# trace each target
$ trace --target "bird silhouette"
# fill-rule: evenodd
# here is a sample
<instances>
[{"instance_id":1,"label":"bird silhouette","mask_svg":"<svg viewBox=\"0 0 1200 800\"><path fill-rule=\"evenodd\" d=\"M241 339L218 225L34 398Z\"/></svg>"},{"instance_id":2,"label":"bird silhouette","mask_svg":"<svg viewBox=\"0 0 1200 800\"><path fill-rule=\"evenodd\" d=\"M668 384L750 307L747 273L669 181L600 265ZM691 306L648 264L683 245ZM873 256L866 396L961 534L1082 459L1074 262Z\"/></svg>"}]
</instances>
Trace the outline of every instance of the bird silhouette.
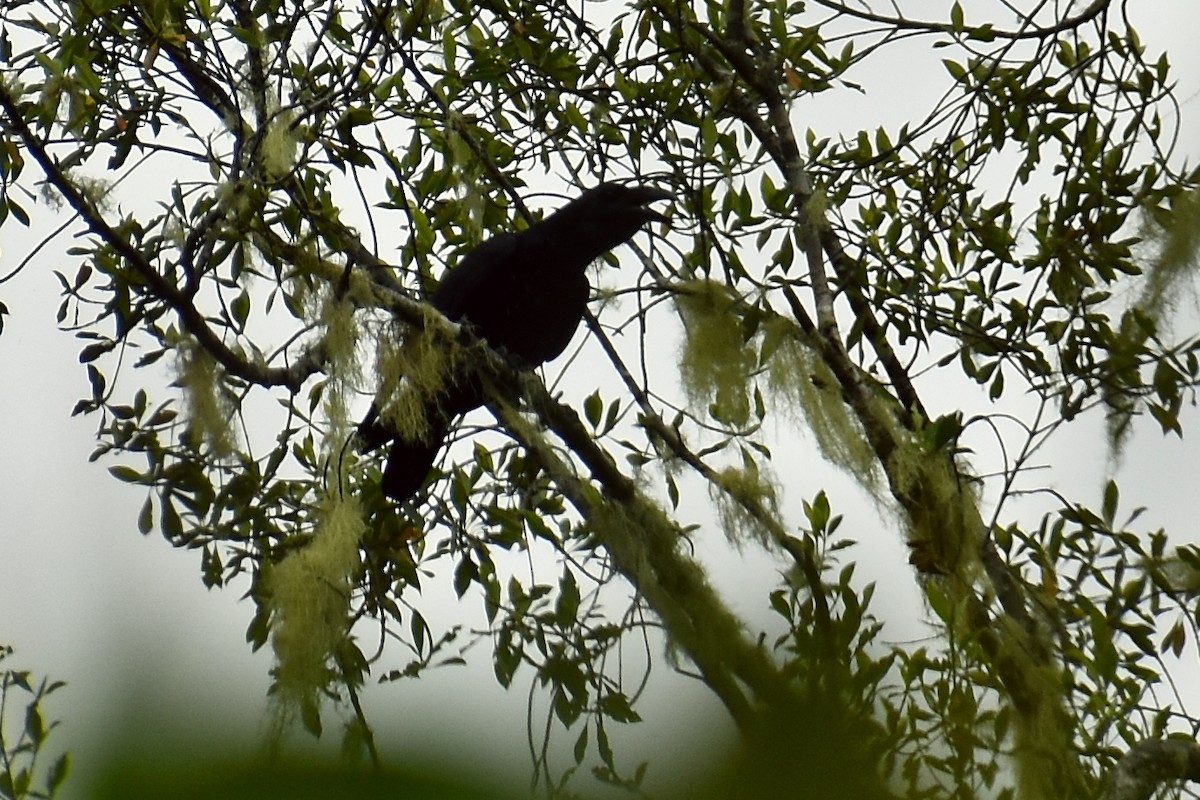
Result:
<instances>
[{"instance_id":1,"label":"bird silhouette","mask_svg":"<svg viewBox=\"0 0 1200 800\"><path fill-rule=\"evenodd\" d=\"M630 240L647 222L667 220L646 204L671 198L672 194L654 187L603 182L521 232L500 234L479 244L445 275L429 302L448 319L467 324L492 347L507 354L519 367L534 368L556 357L566 349L584 315L591 290L586 269L601 255ZM426 401L423 411L427 424L424 436L410 438L399 433L380 412L377 400L357 429L362 452L369 452L391 442L381 482L384 495L399 501L407 500L421 488L456 417L485 403L485 393L478 381L461 372L448 377L444 391Z\"/></svg>"}]
</instances>

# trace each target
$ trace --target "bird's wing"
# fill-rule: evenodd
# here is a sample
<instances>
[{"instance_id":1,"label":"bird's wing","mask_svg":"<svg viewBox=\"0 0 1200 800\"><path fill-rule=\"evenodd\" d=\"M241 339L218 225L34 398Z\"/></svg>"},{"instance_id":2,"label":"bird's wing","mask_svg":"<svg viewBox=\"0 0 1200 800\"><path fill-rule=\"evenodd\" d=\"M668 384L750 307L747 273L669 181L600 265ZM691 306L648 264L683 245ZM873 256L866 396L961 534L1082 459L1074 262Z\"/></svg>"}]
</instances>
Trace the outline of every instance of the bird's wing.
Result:
<instances>
[{"instance_id":1,"label":"bird's wing","mask_svg":"<svg viewBox=\"0 0 1200 800\"><path fill-rule=\"evenodd\" d=\"M477 295L481 286L495 279L497 273L504 272L513 261L517 253L519 236L511 233L502 233L483 242L466 255L460 262L443 277L431 300L432 304L447 317L456 321L461 320L470 302L481 300Z\"/></svg>"}]
</instances>

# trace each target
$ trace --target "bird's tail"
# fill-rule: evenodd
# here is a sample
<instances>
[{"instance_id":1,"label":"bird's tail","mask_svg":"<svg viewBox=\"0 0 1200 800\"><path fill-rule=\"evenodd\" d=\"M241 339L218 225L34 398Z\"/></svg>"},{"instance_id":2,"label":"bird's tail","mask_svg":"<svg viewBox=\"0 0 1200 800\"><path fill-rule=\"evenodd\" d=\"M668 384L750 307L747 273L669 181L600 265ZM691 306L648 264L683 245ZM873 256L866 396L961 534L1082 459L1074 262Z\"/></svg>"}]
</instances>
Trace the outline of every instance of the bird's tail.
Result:
<instances>
[{"instance_id":1,"label":"bird's tail","mask_svg":"<svg viewBox=\"0 0 1200 800\"><path fill-rule=\"evenodd\" d=\"M400 502L404 501L416 494L423 484L433 465L447 432L444 428L423 441L409 441L399 438L395 440L388 454L381 481L381 489L386 496Z\"/></svg>"},{"instance_id":2,"label":"bird's tail","mask_svg":"<svg viewBox=\"0 0 1200 800\"><path fill-rule=\"evenodd\" d=\"M377 404L373 403L368 412L358 427L357 432L361 452L366 453L371 452L397 437L397 432L380 418Z\"/></svg>"},{"instance_id":3,"label":"bird's tail","mask_svg":"<svg viewBox=\"0 0 1200 800\"><path fill-rule=\"evenodd\" d=\"M361 452L370 452L388 443L392 443L386 460L381 483L381 488L386 497L402 502L410 498L420 489L431 469L450 427L442 413L434 407L426 415L431 427L423 439L412 441L402 436L388 423L379 416L377 405L373 404L357 429Z\"/></svg>"},{"instance_id":4,"label":"bird's tail","mask_svg":"<svg viewBox=\"0 0 1200 800\"><path fill-rule=\"evenodd\" d=\"M383 473L381 488L386 497L402 502L413 496L422 486L451 427L451 423L456 417L481 405L484 391L475 377L467 380L450 381L440 394L425 401L422 414L428 425L424 438L412 439L401 436L388 421L380 417L378 405L374 403L357 429L361 452L370 452L391 442Z\"/></svg>"}]
</instances>

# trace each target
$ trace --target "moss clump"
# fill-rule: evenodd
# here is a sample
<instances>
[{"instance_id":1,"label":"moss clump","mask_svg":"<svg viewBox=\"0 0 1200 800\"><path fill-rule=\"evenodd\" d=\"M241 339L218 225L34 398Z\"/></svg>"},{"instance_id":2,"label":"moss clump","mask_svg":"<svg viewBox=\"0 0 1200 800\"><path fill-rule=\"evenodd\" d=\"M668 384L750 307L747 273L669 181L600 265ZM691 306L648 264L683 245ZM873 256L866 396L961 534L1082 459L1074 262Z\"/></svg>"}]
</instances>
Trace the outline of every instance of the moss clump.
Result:
<instances>
[{"instance_id":1,"label":"moss clump","mask_svg":"<svg viewBox=\"0 0 1200 800\"><path fill-rule=\"evenodd\" d=\"M929 452L910 442L905 442L892 451L887 468L893 493L906 509L910 530L910 542L919 549L929 568L922 571L958 575L967 586L978 573L980 547L984 533L984 525L973 490L960 484L961 475L953 467L949 454L941 450Z\"/></svg>"},{"instance_id":2,"label":"moss clump","mask_svg":"<svg viewBox=\"0 0 1200 800\"><path fill-rule=\"evenodd\" d=\"M316 310L316 320L323 332L322 343L322 352L326 357L330 366L330 371L341 379L352 383L358 380L359 374L357 351L360 333L354 305L348 298L338 298L331 292L327 292Z\"/></svg>"},{"instance_id":3,"label":"moss clump","mask_svg":"<svg viewBox=\"0 0 1200 800\"><path fill-rule=\"evenodd\" d=\"M261 146L262 162L267 175L272 178L279 178L285 176L296 166L301 135L300 128L292 125L295 115L291 109L272 112Z\"/></svg>"}]
</instances>

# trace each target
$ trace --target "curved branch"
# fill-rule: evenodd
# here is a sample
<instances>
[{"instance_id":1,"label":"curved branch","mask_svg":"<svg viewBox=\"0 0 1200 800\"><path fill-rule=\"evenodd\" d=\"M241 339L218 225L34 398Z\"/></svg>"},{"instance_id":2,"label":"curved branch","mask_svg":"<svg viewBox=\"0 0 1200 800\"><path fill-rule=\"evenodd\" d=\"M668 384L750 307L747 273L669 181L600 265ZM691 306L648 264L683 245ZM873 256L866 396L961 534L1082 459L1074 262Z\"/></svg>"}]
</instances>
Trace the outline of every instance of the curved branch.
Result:
<instances>
[{"instance_id":1,"label":"curved branch","mask_svg":"<svg viewBox=\"0 0 1200 800\"><path fill-rule=\"evenodd\" d=\"M1200 745L1191 739L1147 739L1132 747L1116 764L1109 776L1107 785L1099 796L1099 800L1147 800L1162 783L1181 781L1200 782Z\"/></svg>"}]
</instances>

